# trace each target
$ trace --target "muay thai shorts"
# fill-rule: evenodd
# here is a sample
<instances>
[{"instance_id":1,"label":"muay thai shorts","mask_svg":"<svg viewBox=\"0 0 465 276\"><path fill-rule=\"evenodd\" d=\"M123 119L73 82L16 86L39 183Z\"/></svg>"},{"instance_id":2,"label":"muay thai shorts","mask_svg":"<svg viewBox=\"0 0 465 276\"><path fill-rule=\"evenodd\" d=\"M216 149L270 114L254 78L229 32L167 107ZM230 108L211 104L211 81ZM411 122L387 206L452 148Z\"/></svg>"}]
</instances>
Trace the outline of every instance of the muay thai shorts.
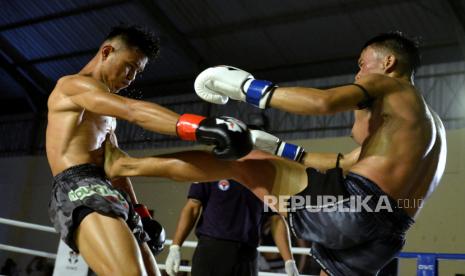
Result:
<instances>
[{"instance_id":1,"label":"muay thai shorts","mask_svg":"<svg viewBox=\"0 0 465 276\"><path fill-rule=\"evenodd\" d=\"M399 253L405 242L405 233L414 222L403 209L397 207L397 201L390 197L384 192L372 181L355 173L349 173L344 177L341 170L338 166L323 173L311 168L307 168L308 181L309 185L300 193L290 198L290 208L288 214L288 222L291 230L296 237L312 242L311 254L327 274L336 276L359 275L375 275L380 270ZM304 204L300 204L304 198Z\"/></svg>"},{"instance_id":2,"label":"muay thai shorts","mask_svg":"<svg viewBox=\"0 0 465 276\"><path fill-rule=\"evenodd\" d=\"M143 229L141 218L134 210L129 198L125 192L114 188L106 177L103 169L93 164L81 164L69 168L55 176L54 179L48 213L54 227L60 234L61 239L76 252L79 252L75 243L74 234L83 219L90 213L95 212L107 216L123 218L133 233L136 239L140 243L150 240L150 239Z\"/></svg>"}]
</instances>

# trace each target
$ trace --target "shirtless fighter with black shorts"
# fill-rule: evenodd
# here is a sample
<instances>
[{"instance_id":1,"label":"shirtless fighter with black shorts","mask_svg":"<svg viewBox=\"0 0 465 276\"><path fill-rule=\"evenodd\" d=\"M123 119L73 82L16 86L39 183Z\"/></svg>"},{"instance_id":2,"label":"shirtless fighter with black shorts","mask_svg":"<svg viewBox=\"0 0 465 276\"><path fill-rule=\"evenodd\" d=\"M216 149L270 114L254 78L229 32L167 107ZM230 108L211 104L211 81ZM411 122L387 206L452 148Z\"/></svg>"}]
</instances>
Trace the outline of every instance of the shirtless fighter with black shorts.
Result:
<instances>
[{"instance_id":1,"label":"shirtless fighter with black shorts","mask_svg":"<svg viewBox=\"0 0 465 276\"><path fill-rule=\"evenodd\" d=\"M158 41L154 36L140 28L132 27L119 27L113 29L101 45L98 52L78 74L61 77L58 81L48 100L48 122L46 134L46 151L48 160L54 179L49 210L51 220L64 241L74 250L82 255L90 267L99 275L160 275L155 260L150 250L159 250L152 240L160 238L160 233L146 233L143 229L140 216L144 218L144 230L160 228L149 222L149 214L144 206L132 206L138 202L128 178L113 179L111 183L103 171L104 150L103 143L107 134L112 135L111 140L116 144L114 133L117 118L129 121L151 131L169 135L176 135L182 139L217 145L213 150L215 156L225 159L237 158L246 155L252 148L250 136L246 126L241 122L229 117L210 118L189 114L181 115L153 103L129 99L116 94L121 90L130 85L138 73L144 70L149 58L156 56L158 52Z\"/></svg>"}]
</instances>

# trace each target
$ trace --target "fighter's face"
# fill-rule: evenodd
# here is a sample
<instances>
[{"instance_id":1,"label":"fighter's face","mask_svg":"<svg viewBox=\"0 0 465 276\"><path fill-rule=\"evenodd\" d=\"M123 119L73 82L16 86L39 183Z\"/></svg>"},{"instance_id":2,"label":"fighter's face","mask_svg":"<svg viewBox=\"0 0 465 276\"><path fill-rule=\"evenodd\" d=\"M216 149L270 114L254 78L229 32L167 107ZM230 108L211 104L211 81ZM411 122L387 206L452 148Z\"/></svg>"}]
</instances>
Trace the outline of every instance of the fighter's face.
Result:
<instances>
[{"instance_id":1,"label":"fighter's face","mask_svg":"<svg viewBox=\"0 0 465 276\"><path fill-rule=\"evenodd\" d=\"M102 72L104 81L111 90L116 93L120 90L129 86L138 74L143 71L147 63L148 59L142 52L135 48L124 47L113 51L104 59Z\"/></svg>"},{"instance_id":2,"label":"fighter's face","mask_svg":"<svg viewBox=\"0 0 465 276\"><path fill-rule=\"evenodd\" d=\"M383 55L379 49L369 46L363 50L358 61L359 71L356 75L355 80L358 80L365 75L374 73L383 74L384 72Z\"/></svg>"}]
</instances>

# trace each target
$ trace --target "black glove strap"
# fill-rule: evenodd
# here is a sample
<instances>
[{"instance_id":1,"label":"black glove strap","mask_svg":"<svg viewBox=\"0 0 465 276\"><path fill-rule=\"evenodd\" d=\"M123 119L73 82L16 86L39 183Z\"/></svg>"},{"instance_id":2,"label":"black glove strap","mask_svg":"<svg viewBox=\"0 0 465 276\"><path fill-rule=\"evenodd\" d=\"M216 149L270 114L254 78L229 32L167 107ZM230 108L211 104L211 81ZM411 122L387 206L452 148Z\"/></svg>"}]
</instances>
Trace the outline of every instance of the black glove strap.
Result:
<instances>
[{"instance_id":1,"label":"black glove strap","mask_svg":"<svg viewBox=\"0 0 465 276\"><path fill-rule=\"evenodd\" d=\"M357 106L360 109L364 109L370 107L373 103L375 99L371 96L369 94L367 90L362 86L358 84L354 83L348 85L353 85L359 87L363 93L364 95L364 96L363 100L358 103Z\"/></svg>"}]
</instances>

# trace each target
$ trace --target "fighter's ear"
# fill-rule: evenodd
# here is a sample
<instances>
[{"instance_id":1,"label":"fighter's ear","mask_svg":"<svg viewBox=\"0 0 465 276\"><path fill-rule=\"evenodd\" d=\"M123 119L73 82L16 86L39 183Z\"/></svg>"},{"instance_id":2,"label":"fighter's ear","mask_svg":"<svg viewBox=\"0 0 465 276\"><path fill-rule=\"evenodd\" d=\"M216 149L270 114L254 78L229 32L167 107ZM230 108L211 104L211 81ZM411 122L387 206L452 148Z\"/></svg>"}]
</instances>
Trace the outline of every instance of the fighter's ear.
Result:
<instances>
[{"instance_id":1,"label":"fighter's ear","mask_svg":"<svg viewBox=\"0 0 465 276\"><path fill-rule=\"evenodd\" d=\"M107 45L103 45L101 49L102 59L102 61L107 59L106 58L111 54L109 53L113 52L115 50L113 46L110 44L105 44Z\"/></svg>"},{"instance_id":2,"label":"fighter's ear","mask_svg":"<svg viewBox=\"0 0 465 276\"><path fill-rule=\"evenodd\" d=\"M395 70L395 68L398 62L397 58L393 55L391 54L389 54L385 56L383 62L383 66L386 73L390 73Z\"/></svg>"}]
</instances>

